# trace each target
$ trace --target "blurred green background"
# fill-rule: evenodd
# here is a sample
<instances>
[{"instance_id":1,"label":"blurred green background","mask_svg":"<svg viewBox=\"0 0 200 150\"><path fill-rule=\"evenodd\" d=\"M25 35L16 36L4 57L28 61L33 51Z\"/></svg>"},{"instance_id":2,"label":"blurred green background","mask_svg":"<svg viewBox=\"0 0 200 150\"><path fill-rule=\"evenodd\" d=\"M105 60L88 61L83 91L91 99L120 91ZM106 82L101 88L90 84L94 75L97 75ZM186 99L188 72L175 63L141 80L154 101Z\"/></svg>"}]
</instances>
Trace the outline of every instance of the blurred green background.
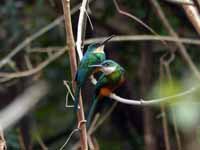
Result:
<instances>
[{"instance_id":1,"label":"blurred green background","mask_svg":"<svg viewBox=\"0 0 200 150\"><path fill-rule=\"evenodd\" d=\"M21 94L26 88L38 80L43 79L49 83L50 89L49 93L22 119L15 125L5 131L5 137L7 144L8 150L23 149L42 149L40 142L42 141L50 150L58 149L63 145L71 131L76 128L75 115L72 108L65 108L65 102L67 91L63 83L63 80L71 81L70 64L67 52L61 56L36 74L20 78L15 78L0 84L0 105L1 109L12 102L16 96ZM116 93L123 97L131 99L139 99L142 97L149 99L172 95L191 88L200 82L193 78L190 70L177 51L175 53L175 58L169 66L172 79L170 82L165 71L160 83L160 59L170 48L176 50L179 48L172 42L168 42L168 47L159 41L130 41L128 42L110 42L105 48L108 57L120 63L126 69L126 82ZM112 113L94 134L101 150L142 150L146 149L153 150L158 150L165 149L164 133L162 125L163 115L160 106L156 107L146 107L134 106L118 103L116 107ZM25 39L50 23L55 19L63 14L62 5L61 1L51 0L0 0L0 59L2 59ZM118 13L112 0L110 1L103 0L99 1L93 1L89 6L89 14L94 27L94 31L87 23L86 39L96 37L108 36L112 34L119 35L153 35L148 30L135 21ZM177 149L177 145L172 116L173 109L175 109L176 119L183 149L187 149L187 145L194 135L199 143L199 115L198 92L196 93L174 101L165 106L170 145L172 150ZM61 23L29 44L12 59L10 63L1 68L1 72L11 72L27 70L28 68L25 57L28 57L34 67L54 54L66 45L64 22ZM130 13L139 18L161 35L170 35L163 26L153 7L149 1L143 0L119 0L118 3L121 9ZM166 1L159 1L168 20L173 28L181 37L194 38L198 39L199 37L180 6ZM83 90L83 96L85 109L87 110L93 93L93 86L89 81ZM198 45L185 45L194 63L198 66L200 53ZM79 10L72 17L74 35L76 38L76 33L78 21ZM78 140L79 134L77 133L71 139L65 149L71 149ZM103 106L104 110L108 110L115 101L105 100ZM70 2L72 8L79 4L81 1L74 0ZM45 51L47 47L54 52L33 52L37 49ZM69 103L72 104L72 100L69 96ZM171 56L168 53L166 60ZM195 103L190 106L192 100Z\"/></svg>"}]
</instances>

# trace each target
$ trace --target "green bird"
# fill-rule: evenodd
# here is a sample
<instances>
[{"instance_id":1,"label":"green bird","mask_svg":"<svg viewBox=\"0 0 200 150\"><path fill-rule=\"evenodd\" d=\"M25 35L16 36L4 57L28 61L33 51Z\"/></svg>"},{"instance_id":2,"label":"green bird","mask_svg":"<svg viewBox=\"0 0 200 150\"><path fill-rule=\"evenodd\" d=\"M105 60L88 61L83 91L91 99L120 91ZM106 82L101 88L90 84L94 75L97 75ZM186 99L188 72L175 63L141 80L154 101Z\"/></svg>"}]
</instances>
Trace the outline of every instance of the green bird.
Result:
<instances>
[{"instance_id":1,"label":"green bird","mask_svg":"<svg viewBox=\"0 0 200 150\"><path fill-rule=\"evenodd\" d=\"M114 37L114 35L113 35L104 40L103 42L89 45L86 51L86 52L81 60L77 71L75 80L77 84L75 92L75 98L74 109L76 113L78 109L78 107L79 97L81 88L83 87L86 81L89 77L92 74L98 71L97 69L90 67L88 67L88 66L100 63L104 61L105 59L104 46L110 39Z\"/></svg>"},{"instance_id":2,"label":"green bird","mask_svg":"<svg viewBox=\"0 0 200 150\"><path fill-rule=\"evenodd\" d=\"M95 95L93 99L92 104L89 110L89 112L87 118L87 127L89 127L96 106L99 100L104 99L102 98L107 97L124 82L125 78L124 77L124 70L119 64L112 60L106 60L101 63L101 64L96 65L92 65L89 67L101 69L99 70L103 72L103 73L100 77L96 85L95 86Z\"/></svg>"}]
</instances>

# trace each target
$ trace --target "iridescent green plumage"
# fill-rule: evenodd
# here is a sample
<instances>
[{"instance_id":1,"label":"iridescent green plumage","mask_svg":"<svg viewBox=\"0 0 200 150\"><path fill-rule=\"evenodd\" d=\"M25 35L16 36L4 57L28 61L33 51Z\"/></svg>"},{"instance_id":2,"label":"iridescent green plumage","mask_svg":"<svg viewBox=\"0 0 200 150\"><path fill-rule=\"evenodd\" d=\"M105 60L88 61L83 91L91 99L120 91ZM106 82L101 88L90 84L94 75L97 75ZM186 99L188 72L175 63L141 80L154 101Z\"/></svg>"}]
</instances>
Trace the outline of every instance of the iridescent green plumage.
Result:
<instances>
[{"instance_id":1,"label":"iridescent green plumage","mask_svg":"<svg viewBox=\"0 0 200 150\"><path fill-rule=\"evenodd\" d=\"M96 85L95 86L95 95L87 117L87 126L88 128L91 123L92 117L95 110L96 105L99 100L110 95L111 91L112 92L121 85L124 81L124 69L117 63L111 60L105 60L104 62L99 65L93 65L93 67L97 68L99 67L100 69L104 74L101 75Z\"/></svg>"},{"instance_id":2,"label":"iridescent green plumage","mask_svg":"<svg viewBox=\"0 0 200 150\"><path fill-rule=\"evenodd\" d=\"M77 84L75 92L75 102L74 106L76 112L77 111L79 98L81 88L83 87L86 81L89 77L96 69L88 66L101 63L102 62L105 60L104 45L113 37L113 35L107 38L107 39L100 43L94 44L89 45L86 52L83 57L78 68L78 70L76 75L76 79Z\"/></svg>"},{"instance_id":3,"label":"iridescent green plumage","mask_svg":"<svg viewBox=\"0 0 200 150\"><path fill-rule=\"evenodd\" d=\"M76 80L75 78L77 84L75 92L75 101L74 108L75 106L75 111L77 111L78 106L78 102L80 93L81 86L82 88L88 78L95 70L95 68L87 67L94 64L100 63L105 60L105 54L103 50L104 47L98 47L100 45L96 44L94 44L89 46L88 47L88 48L80 63L76 76ZM97 52L95 51L99 48L103 49L102 50L102 51Z\"/></svg>"}]
</instances>

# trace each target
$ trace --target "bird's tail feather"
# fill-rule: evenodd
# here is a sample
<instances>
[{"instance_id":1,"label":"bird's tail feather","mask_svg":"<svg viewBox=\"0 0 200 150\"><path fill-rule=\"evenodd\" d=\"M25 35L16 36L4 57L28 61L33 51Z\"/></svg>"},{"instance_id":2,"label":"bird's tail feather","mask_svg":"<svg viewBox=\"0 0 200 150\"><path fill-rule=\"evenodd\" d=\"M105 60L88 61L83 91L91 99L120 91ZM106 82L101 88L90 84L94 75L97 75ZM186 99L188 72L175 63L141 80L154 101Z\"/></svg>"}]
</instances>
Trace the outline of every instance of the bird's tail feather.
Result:
<instances>
[{"instance_id":1,"label":"bird's tail feather","mask_svg":"<svg viewBox=\"0 0 200 150\"><path fill-rule=\"evenodd\" d=\"M73 97L75 97L74 106L74 111L77 112L78 110L79 99L80 91L80 86L77 85L76 88L75 92L75 96Z\"/></svg>"},{"instance_id":2,"label":"bird's tail feather","mask_svg":"<svg viewBox=\"0 0 200 150\"><path fill-rule=\"evenodd\" d=\"M98 102L98 97L95 97L92 102L91 106L90 106L88 115L87 116L87 123L86 124L88 129L90 127L91 123L95 110L96 106Z\"/></svg>"}]
</instances>

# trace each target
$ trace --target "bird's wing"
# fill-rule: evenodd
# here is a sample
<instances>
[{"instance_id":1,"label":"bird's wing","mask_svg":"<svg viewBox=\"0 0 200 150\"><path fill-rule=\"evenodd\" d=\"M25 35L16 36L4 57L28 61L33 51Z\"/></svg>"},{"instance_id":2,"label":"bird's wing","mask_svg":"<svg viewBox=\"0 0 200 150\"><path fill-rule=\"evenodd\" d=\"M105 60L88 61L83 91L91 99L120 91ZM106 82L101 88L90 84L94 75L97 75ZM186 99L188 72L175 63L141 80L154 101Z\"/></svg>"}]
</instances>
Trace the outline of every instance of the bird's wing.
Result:
<instances>
[{"instance_id":1,"label":"bird's wing","mask_svg":"<svg viewBox=\"0 0 200 150\"><path fill-rule=\"evenodd\" d=\"M95 87L95 95L97 96L99 93L101 88L107 86L105 85L109 85L109 81L105 75L103 75L105 74L101 75Z\"/></svg>"},{"instance_id":2,"label":"bird's wing","mask_svg":"<svg viewBox=\"0 0 200 150\"><path fill-rule=\"evenodd\" d=\"M85 80L88 76L89 75L91 74L94 69L95 68L88 67L91 65L98 64L102 62L105 58L105 55L103 54L104 55L100 54L96 54L86 53L82 59L79 65L78 70L76 74L76 76L75 80L81 83L84 82L79 80Z\"/></svg>"}]
</instances>

